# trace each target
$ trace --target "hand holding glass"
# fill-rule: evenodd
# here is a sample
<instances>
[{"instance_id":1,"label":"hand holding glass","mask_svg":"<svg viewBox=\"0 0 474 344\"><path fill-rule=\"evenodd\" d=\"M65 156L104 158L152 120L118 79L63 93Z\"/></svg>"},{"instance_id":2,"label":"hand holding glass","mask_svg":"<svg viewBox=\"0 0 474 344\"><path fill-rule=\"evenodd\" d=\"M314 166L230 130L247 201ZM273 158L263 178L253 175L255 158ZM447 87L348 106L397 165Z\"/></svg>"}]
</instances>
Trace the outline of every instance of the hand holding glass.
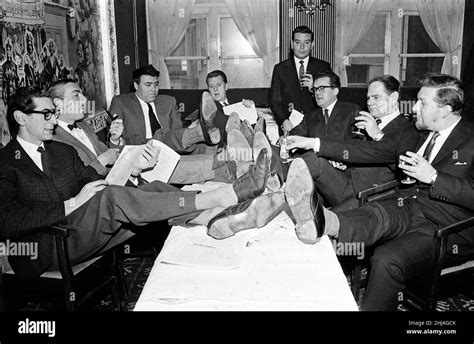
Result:
<instances>
[{"instance_id":1,"label":"hand holding glass","mask_svg":"<svg viewBox=\"0 0 474 344\"><path fill-rule=\"evenodd\" d=\"M408 176L405 177L407 178L402 179L401 182L403 184L412 184L416 182L416 179L412 178ZM399 159L399 163L402 165L407 165L409 164L405 161L401 159Z\"/></svg>"}]
</instances>

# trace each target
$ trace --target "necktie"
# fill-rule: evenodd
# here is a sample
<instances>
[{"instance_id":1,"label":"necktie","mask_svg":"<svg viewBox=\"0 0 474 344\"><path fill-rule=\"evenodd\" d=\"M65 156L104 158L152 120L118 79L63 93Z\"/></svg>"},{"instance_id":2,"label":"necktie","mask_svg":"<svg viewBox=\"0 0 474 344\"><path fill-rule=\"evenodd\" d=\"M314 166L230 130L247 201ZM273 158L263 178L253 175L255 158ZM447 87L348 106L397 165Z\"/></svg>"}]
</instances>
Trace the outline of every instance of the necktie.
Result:
<instances>
[{"instance_id":1,"label":"necktie","mask_svg":"<svg viewBox=\"0 0 474 344\"><path fill-rule=\"evenodd\" d=\"M423 156L428 162L430 159L431 153L433 148L435 144L436 139L440 136L440 133L435 131L431 139L426 147L424 152Z\"/></svg>"},{"instance_id":2,"label":"necktie","mask_svg":"<svg viewBox=\"0 0 474 344\"><path fill-rule=\"evenodd\" d=\"M48 155L46 151L43 147L39 146L37 150L41 155L41 159L43 170L43 172L49 176L49 162Z\"/></svg>"},{"instance_id":3,"label":"necktie","mask_svg":"<svg viewBox=\"0 0 474 344\"><path fill-rule=\"evenodd\" d=\"M299 72L299 79L301 80L303 77L305 73L304 66L304 61L302 60L298 63L300 63Z\"/></svg>"},{"instance_id":4,"label":"necktie","mask_svg":"<svg viewBox=\"0 0 474 344\"><path fill-rule=\"evenodd\" d=\"M150 123L152 135L154 134L156 130L160 129L161 127L156 117L152 107L150 103L148 103L148 112Z\"/></svg>"},{"instance_id":5,"label":"necktie","mask_svg":"<svg viewBox=\"0 0 474 344\"><path fill-rule=\"evenodd\" d=\"M68 124L67 127L72 131L73 129L77 129L78 127L75 121L73 124Z\"/></svg>"},{"instance_id":6,"label":"necktie","mask_svg":"<svg viewBox=\"0 0 474 344\"><path fill-rule=\"evenodd\" d=\"M379 126L382 122L382 120L378 118L377 117L376 122L377 126Z\"/></svg>"},{"instance_id":7,"label":"necktie","mask_svg":"<svg viewBox=\"0 0 474 344\"><path fill-rule=\"evenodd\" d=\"M223 104L224 106L228 106L230 104L226 101L224 101Z\"/></svg>"},{"instance_id":8,"label":"necktie","mask_svg":"<svg viewBox=\"0 0 474 344\"><path fill-rule=\"evenodd\" d=\"M329 116L328 109L324 109L324 118L326 126L328 124Z\"/></svg>"}]
</instances>

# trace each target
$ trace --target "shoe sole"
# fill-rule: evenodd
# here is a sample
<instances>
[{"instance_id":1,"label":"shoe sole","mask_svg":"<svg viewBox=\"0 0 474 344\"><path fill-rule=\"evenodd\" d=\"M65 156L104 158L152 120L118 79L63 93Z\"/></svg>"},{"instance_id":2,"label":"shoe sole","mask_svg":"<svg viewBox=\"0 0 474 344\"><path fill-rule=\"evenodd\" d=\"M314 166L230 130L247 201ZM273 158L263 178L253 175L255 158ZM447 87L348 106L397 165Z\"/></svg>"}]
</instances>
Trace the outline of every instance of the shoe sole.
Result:
<instances>
[{"instance_id":1,"label":"shoe sole","mask_svg":"<svg viewBox=\"0 0 474 344\"><path fill-rule=\"evenodd\" d=\"M229 159L238 162L240 161L251 162L253 161L252 155L252 151L251 147L248 142L244 136L239 130L233 129L227 135L227 146Z\"/></svg>"},{"instance_id":2,"label":"shoe sole","mask_svg":"<svg viewBox=\"0 0 474 344\"><path fill-rule=\"evenodd\" d=\"M205 92L204 92L202 96L201 102L202 106L202 116L204 119L207 125L212 125L212 119L215 114L217 110L217 107L212 97L209 93ZM207 98L209 99L204 99Z\"/></svg>"},{"instance_id":3,"label":"shoe sole","mask_svg":"<svg viewBox=\"0 0 474 344\"><path fill-rule=\"evenodd\" d=\"M283 192L276 192L271 194L264 194L251 201L249 206L243 211L237 214L224 217L213 222L211 226L208 229L208 235L219 240L230 237L241 231L253 228L260 228L265 226L283 210L283 206L285 199Z\"/></svg>"},{"instance_id":4,"label":"shoe sole","mask_svg":"<svg viewBox=\"0 0 474 344\"><path fill-rule=\"evenodd\" d=\"M273 152L270 144L268 140L263 132L257 132L254 137L253 144L253 157L255 160L258 156L261 150L265 148L267 150L268 162L268 167L270 172L272 154Z\"/></svg>"},{"instance_id":5,"label":"shoe sole","mask_svg":"<svg viewBox=\"0 0 474 344\"><path fill-rule=\"evenodd\" d=\"M285 198L292 212L296 222L295 229L296 234L299 240L306 244L313 244L319 241L316 225L315 225L313 212L311 208L311 203L314 191L314 186L312 177L306 164L303 159L297 157L291 164L288 173L285 189Z\"/></svg>"}]
</instances>

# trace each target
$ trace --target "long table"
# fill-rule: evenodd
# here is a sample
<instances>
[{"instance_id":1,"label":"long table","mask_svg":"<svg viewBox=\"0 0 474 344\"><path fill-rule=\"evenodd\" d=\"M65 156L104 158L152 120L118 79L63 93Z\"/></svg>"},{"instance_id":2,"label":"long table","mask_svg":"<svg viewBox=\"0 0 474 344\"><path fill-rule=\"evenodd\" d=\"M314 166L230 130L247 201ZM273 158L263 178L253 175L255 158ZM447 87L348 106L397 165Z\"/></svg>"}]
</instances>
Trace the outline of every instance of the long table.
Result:
<instances>
[{"instance_id":1,"label":"long table","mask_svg":"<svg viewBox=\"0 0 474 344\"><path fill-rule=\"evenodd\" d=\"M286 214L283 212L265 227L252 229L240 232L233 237L223 240L215 240L206 235L206 228L202 226L189 228L173 227L154 265L134 310L139 311L252 311L274 310L346 311L357 311L358 309L328 236L323 236L319 242L313 245L305 245L296 238L293 224Z\"/></svg>"}]
</instances>

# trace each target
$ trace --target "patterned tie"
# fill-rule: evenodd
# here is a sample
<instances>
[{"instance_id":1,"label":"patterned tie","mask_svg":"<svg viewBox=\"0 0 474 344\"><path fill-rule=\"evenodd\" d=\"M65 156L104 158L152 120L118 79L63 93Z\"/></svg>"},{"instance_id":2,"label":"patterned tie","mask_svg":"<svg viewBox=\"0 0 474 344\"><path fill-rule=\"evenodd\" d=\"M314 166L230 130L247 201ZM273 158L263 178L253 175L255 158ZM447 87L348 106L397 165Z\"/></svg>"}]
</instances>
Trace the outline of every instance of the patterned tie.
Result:
<instances>
[{"instance_id":1,"label":"patterned tie","mask_svg":"<svg viewBox=\"0 0 474 344\"><path fill-rule=\"evenodd\" d=\"M37 149L37 150L41 155L41 159L43 170L44 173L49 176L50 175L49 164L49 160L48 155L46 151L43 147L39 146Z\"/></svg>"},{"instance_id":2,"label":"patterned tie","mask_svg":"<svg viewBox=\"0 0 474 344\"><path fill-rule=\"evenodd\" d=\"M325 123L327 126L329 118L329 114L328 109L324 109L324 117Z\"/></svg>"},{"instance_id":3,"label":"patterned tie","mask_svg":"<svg viewBox=\"0 0 474 344\"><path fill-rule=\"evenodd\" d=\"M301 60L300 59L299 76L300 81L303 77L305 73L304 66L304 62L305 61Z\"/></svg>"},{"instance_id":4,"label":"patterned tie","mask_svg":"<svg viewBox=\"0 0 474 344\"><path fill-rule=\"evenodd\" d=\"M156 117L152 107L150 103L146 103L148 104L148 112L150 123L150 124L152 135L154 134L156 130L160 129L161 127Z\"/></svg>"},{"instance_id":5,"label":"patterned tie","mask_svg":"<svg viewBox=\"0 0 474 344\"><path fill-rule=\"evenodd\" d=\"M423 156L428 162L430 159L431 153L433 148L435 144L436 139L440 136L440 133L435 131L431 139L426 147L424 152Z\"/></svg>"}]
</instances>

